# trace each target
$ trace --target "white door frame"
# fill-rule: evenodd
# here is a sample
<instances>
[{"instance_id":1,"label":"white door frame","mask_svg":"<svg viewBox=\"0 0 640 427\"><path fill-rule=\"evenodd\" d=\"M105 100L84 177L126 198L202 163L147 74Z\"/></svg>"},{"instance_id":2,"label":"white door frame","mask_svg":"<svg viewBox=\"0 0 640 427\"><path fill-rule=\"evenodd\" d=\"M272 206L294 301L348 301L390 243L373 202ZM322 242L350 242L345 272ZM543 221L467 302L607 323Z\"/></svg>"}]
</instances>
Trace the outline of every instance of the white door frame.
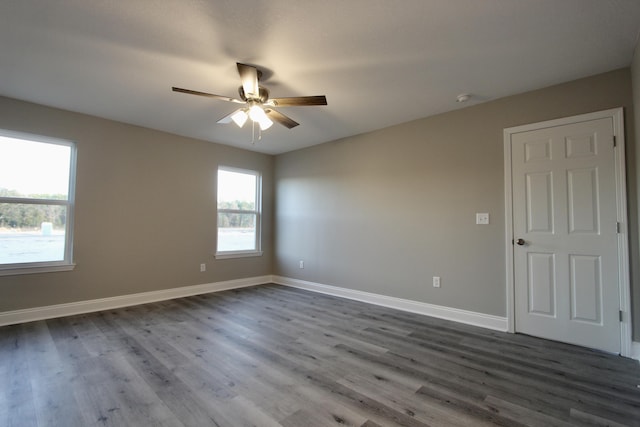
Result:
<instances>
[{"instance_id":1,"label":"white door frame","mask_svg":"<svg viewBox=\"0 0 640 427\"><path fill-rule=\"evenodd\" d=\"M515 299L513 209L511 147L511 135L513 134L574 123L604 118L611 118L613 122L613 130L616 140L616 146L614 150L617 211L617 220L620 224L620 230L618 234L618 268L620 303L620 309L622 313L622 319L620 323L621 342L620 355L627 357L632 357L632 342L629 271L627 205L624 126L623 107L602 111L508 128L504 129L505 215L506 290L507 300L506 312L509 332L515 333Z\"/></svg>"}]
</instances>

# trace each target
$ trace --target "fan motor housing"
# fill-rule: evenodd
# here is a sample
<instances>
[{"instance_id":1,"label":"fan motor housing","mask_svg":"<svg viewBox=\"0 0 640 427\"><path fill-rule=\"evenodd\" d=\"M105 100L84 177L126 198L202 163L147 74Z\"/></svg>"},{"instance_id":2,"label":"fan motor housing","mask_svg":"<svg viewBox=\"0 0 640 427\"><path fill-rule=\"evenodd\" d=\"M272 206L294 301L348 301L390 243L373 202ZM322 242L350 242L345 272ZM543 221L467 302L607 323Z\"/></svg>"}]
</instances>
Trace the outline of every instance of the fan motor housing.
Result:
<instances>
[{"instance_id":1,"label":"fan motor housing","mask_svg":"<svg viewBox=\"0 0 640 427\"><path fill-rule=\"evenodd\" d=\"M252 100L258 101L261 103L265 103L269 98L269 93L268 89L264 88L263 86L259 86L259 97L257 98L252 98L250 99L246 97L243 86L240 86L238 90L240 98L244 101L246 102Z\"/></svg>"}]
</instances>

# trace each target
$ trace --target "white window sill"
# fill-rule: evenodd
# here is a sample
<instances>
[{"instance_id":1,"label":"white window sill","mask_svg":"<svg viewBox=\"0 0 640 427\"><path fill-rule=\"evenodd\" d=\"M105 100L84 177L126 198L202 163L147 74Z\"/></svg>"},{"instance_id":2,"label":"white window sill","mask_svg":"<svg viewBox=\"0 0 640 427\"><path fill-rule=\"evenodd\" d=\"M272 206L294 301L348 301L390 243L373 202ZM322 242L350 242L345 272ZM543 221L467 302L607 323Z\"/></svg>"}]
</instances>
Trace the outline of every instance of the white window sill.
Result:
<instances>
[{"instance_id":1,"label":"white window sill","mask_svg":"<svg viewBox=\"0 0 640 427\"><path fill-rule=\"evenodd\" d=\"M5 269L0 268L0 276L7 276L29 274L50 273L52 272L69 271L73 270L75 268L75 264L60 264L56 265L30 266L5 268Z\"/></svg>"},{"instance_id":2,"label":"white window sill","mask_svg":"<svg viewBox=\"0 0 640 427\"><path fill-rule=\"evenodd\" d=\"M219 252L215 254L215 259L226 259L239 258L254 257L258 257L263 255L263 251L244 251L240 252Z\"/></svg>"}]
</instances>

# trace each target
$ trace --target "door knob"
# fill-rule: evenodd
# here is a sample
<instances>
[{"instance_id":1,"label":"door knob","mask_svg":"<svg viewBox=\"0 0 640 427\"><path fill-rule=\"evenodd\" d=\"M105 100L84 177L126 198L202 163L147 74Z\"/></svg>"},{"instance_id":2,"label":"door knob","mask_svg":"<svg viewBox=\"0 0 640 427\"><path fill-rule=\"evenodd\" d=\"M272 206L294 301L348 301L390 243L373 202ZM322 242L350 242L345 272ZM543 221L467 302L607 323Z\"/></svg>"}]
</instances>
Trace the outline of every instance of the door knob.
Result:
<instances>
[{"instance_id":1,"label":"door knob","mask_svg":"<svg viewBox=\"0 0 640 427\"><path fill-rule=\"evenodd\" d=\"M525 244L526 243L524 239L520 238L516 240L516 244L521 246Z\"/></svg>"}]
</instances>

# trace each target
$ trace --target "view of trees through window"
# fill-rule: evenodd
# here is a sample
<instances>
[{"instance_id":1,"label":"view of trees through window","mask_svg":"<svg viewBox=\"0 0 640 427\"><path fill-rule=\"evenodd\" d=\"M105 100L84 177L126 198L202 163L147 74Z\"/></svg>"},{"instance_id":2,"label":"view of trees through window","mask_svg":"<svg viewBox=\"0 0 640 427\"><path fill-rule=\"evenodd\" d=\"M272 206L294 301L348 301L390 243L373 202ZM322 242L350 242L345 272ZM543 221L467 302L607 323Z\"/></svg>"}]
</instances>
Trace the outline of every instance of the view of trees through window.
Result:
<instances>
[{"instance_id":1,"label":"view of trees through window","mask_svg":"<svg viewBox=\"0 0 640 427\"><path fill-rule=\"evenodd\" d=\"M258 230L259 210L259 175L252 171L243 171L220 168L218 172L218 193L217 199L218 218L217 223L218 229L217 252L254 251L258 250L259 240Z\"/></svg>"},{"instance_id":2,"label":"view of trees through window","mask_svg":"<svg viewBox=\"0 0 640 427\"><path fill-rule=\"evenodd\" d=\"M0 221L0 269L9 268L13 265L58 262L69 263L71 241L67 232L69 226L72 198L70 193L73 174L72 167L75 148L72 143L61 141L54 141L44 137L25 135L6 134L0 130Z\"/></svg>"},{"instance_id":3,"label":"view of trees through window","mask_svg":"<svg viewBox=\"0 0 640 427\"><path fill-rule=\"evenodd\" d=\"M255 228L255 215L251 214L249 215L241 213L232 213L227 212L219 214L218 227L229 228ZM253 211L255 210L255 202L239 201L234 201L232 202L222 202L218 204L218 210L230 210Z\"/></svg>"},{"instance_id":4,"label":"view of trees through window","mask_svg":"<svg viewBox=\"0 0 640 427\"><path fill-rule=\"evenodd\" d=\"M0 229L19 231L36 230L40 230L43 223L50 223L52 229L64 231L66 222L66 206L16 203L11 204L5 203L0 203ZM24 197L41 199L56 200L66 200L68 196L59 194L49 194L23 195L16 191L0 188L0 197L24 198Z\"/></svg>"}]
</instances>

